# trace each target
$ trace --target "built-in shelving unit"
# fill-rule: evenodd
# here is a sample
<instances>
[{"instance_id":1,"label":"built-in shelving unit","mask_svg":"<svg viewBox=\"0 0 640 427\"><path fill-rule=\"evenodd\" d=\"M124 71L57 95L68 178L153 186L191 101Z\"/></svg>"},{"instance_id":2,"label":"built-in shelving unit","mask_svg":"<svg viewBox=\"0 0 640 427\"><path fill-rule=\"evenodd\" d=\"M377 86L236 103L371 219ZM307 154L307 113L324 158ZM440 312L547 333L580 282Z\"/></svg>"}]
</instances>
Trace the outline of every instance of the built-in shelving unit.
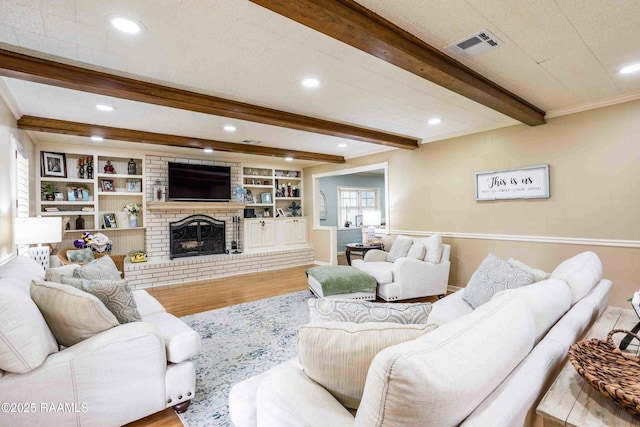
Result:
<instances>
[{"instance_id":1,"label":"built-in shelving unit","mask_svg":"<svg viewBox=\"0 0 640 427\"><path fill-rule=\"evenodd\" d=\"M112 240L114 253L125 254L132 250L145 249L145 235L144 158L135 158L105 155L91 150L59 153L57 149L55 155L63 159L64 167L62 174L67 177L48 176L44 167L37 178L37 188L41 189L52 184L55 188L54 200L48 200L43 192L35 205L39 216L58 216L63 218L63 241L58 247L68 248L73 246L73 241L79 238L83 232L100 232L106 235ZM128 203L137 203L142 209L136 216L135 226L131 225L129 216L123 209ZM46 157L39 153L41 161ZM50 152L41 148L45 155Z\"/></svg>"},{"instance_id":2,"label":"built-in shelving unit","mask_svg":"<svg viewBox=\"0 0 640 427\"><path fill-rule=\"evenodd\" d=\"M247 207L255 209L256 216L261 217L271 217L278 216L279 210L286 216L290 216L291 212L289 208L293 202L302 208L298 211L299 215L303 215L302 206L302 189L303 185L302 174L300 170L275 169L271 168L244 166L242 172L242 179L243 187L247 192L245 199Z\"/></svg>"}]
</instances>

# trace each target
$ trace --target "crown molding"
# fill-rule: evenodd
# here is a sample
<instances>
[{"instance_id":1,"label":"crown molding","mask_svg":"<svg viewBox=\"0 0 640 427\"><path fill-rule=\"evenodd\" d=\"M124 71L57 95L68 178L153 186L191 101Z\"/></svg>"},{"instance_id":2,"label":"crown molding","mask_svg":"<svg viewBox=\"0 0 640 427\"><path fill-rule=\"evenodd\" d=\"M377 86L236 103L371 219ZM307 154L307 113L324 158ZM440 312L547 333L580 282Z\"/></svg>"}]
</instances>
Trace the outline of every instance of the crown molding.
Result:
<instances>
[{"instance_id":1,"label":"crown molding","mask_svg":"<svg viewBox=\"0 0 640 427\"><path fill-rule=\"evenodd\" d=\"M628 94L616 96L592 102L586 103L579 105L548 111L545 118L552 118L577 113L608 106L640 99L640 92L636 92Z\"/></svg>"}]
</instances>

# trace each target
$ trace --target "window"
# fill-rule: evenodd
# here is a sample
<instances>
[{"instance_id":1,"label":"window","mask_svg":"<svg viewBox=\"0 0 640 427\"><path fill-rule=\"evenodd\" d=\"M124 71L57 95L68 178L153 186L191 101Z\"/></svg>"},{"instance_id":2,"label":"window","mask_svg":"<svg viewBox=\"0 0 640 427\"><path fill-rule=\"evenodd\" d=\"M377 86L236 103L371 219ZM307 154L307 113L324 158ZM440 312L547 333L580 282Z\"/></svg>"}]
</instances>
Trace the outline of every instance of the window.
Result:
<instances>
[{"instance_id":1,"label":"window","mask_svg":"<svg viewBox=\"0 0 640 427\"><path fill-rule=\"evenodd\" d=\"M29 217L29 161L25 154L20 149L16 149L16 217ZM19 255L28 255L28 245L18 245L17 250ZM14 146L18 146L17 142L14 140Z\"/></svg>"},{"instance_id":2,"label":"window","mask_svg":"<svg viewBox=\"0 0 640 427\"><path fill-rule=\"evenodd\" d=\"M364 210L379 210L379 188L360 188L338 187L338 207L339 227L344 227L345 223L349 222L354 226L356 221L356 215L361 215Z\"/></svg>"}]
</instances>

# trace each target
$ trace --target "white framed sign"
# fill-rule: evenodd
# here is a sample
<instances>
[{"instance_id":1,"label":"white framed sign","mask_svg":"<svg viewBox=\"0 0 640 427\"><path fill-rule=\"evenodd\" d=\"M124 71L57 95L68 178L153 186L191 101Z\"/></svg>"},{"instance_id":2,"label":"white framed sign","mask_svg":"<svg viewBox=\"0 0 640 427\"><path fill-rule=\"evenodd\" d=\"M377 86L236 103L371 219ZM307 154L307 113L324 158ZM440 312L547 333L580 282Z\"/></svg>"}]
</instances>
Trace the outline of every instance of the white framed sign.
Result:
<instances>
[{"instance_id":1,"label":"white framed sign","mask_svg":"<svg viewBox=\"0 0 640 427\"><path fill-rule=\"evenodd\" d=\"M550 198L549 183L549 164L533 166L499 171L477 172L475 175L475 195L477 201L508 199Z\"/></svg>"}]
</instances>

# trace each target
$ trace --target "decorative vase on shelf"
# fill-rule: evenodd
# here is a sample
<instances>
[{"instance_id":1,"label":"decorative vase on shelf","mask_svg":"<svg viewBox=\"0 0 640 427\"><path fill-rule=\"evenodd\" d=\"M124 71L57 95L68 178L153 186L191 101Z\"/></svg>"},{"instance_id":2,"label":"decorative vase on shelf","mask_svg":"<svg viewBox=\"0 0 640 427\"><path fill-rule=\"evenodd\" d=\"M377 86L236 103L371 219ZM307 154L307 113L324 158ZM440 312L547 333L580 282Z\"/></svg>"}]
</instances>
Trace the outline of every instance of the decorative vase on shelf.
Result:
<instances>
[{"instance_id":1,"label":"decorative vase on shelf","mask_svg":"<svg viewBox=\"0 0 640 427\"><path fill-rule=\"evenodd\" d=\"M137 215L133 214L130 214L129 217L129 225L132 229L133 228L137 227Z\"/></svg>"}]
</instances>

